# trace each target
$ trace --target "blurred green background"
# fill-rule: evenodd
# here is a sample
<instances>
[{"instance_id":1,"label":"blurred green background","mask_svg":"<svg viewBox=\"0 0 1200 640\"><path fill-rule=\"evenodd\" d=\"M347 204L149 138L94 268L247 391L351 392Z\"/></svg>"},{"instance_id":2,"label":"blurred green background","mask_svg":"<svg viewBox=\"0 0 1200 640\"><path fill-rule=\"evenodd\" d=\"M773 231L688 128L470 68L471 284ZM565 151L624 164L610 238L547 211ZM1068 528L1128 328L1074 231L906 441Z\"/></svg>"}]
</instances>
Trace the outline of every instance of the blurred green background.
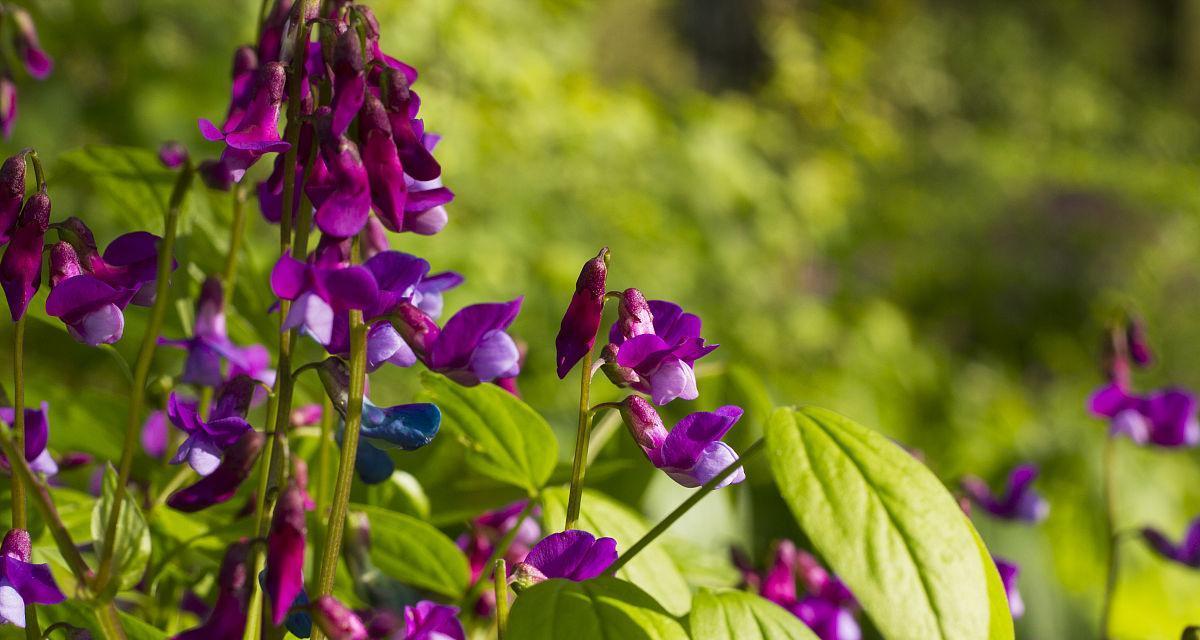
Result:
<instances>
[{"instance_id":1,"label":"blurred green background","mask_svg":"<svg viewBox=\"0 0 1200 640\"><path fill-rule=\"evenodd\" d=\"M915 448L949 485L968 472L999 482L1013 464L1030 459L1044 466L1040 486L1053 504L1049 520L1036 528L975 520L994 552L1019 562L1028 615L1017 625L1020 638L1094 637L1104 566L1099 457L1105 427L1084 412L1086 395L1098 384L1099 333L1104 323L1126 308L1145 318L1160 361L1138 384L1200 386L1200 286L1195 267L1200 242L1200 198L1194 169L1200 146L1200 3L1194 0L1069 2L800 2L785 0L376 0L386 51L419 67L425 122L446 137L439 150L447 184L458 193L446 231L433 238L394 237L394 245L469 277L447 305L527 296L514 332L529 345L522 385L526 399L567 436L572 428L577 383L558 381L553 372L553 337L580 265L605 244L613 251L610 288L637 286L650 296L672 299L705 318L706 338L723 346L706 361L695 411L738 400L752 410L734 443L745 447L771 403L814 403L840 411ZM232 48L251 39L257 1L44 0L28 4L57 67L48 82L19 79L21 115L5 154L33 144L48 162L57 215L79 215L93 224L103 244L137 220L157 233L160 216L87 172L115 168L109 157L78 150L83 145L126 145L152 149L168 138L184 141L198 158L219 152L197 134L195 120L224 114ZM124 413L120 378L106 354L63 341L56 326L31 326L29 397L57 399L51 424L87 425L118 434ZM1200 624L1200 574L1156 559L1134 540L1125 544L1115 620L1117 638L1175 638L1184 624ZM1200 456L1120 446L1120 527L1153 523L1177 535L1200 510ZM725 491L672 533L719 554L734 541L762 556L771 537L798 534L767 490ZM274 232L251 210L250 245L231 330L244 341L270 332L264 274L275 254ZM657 514L675 505L682 492L651 473L621 435L600 455L617 466L595 475L597 486ZM220 262L227 197L201 196L182 243L186 289ZM413 383L408 371L373 377L375 399L402 401ZM52 444L113 455L117 436L78 441L59 428ZM130 355L141 336L135 310L120 350ZM162 355L163 371L178 366L177 354Z\"/></svg>"}]
</instances>

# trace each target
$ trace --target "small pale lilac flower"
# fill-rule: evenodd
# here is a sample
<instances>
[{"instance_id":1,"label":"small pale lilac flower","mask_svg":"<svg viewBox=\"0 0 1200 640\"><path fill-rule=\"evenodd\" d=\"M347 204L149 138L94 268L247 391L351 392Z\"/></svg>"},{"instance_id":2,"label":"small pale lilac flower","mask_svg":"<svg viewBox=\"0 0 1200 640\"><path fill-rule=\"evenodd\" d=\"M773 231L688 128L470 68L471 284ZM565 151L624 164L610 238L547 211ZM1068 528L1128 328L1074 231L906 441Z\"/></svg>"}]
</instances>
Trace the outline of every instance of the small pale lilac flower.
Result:
<instances>
[{"instance_id":1,"label":"small pale lilac flower","mask_svg":"<svg viewBox=\"0 0 1200 640\"><path fill-rule=\"evenodd\" d=\"M623 293L617 322L610 333L610 342L617 347L617 365L637 374L637 380L630 384L634 389L651 396L656 404L663 405L677 398L688 400L698 397L694 367L694 362L714 350L719 345L707 345L700 336L701 320L693 314L684 313L679 306L669 302L656 300L647 303L637 289L628 289Z\"/></svg>"},{"instance_id":2,"label":"small pale lilac flower","mask_svg":"<svg viewBox=\"0 0 1200 640\"><path fill-rule=\"evenodd\" d=\"M430 316L411 304L402 302L395 310L400 319L394 324L414 352L431 370L439 372L467 387L498 379L515 377L520 371L520 352L514 340L506 331L518 315L523 297L504 303L490 303L471 305L459 311L440 329Z\"/></svg>"},{"instance_id":3,"label":"small pale lilac flower","mask_svg":"<svg viewBox=\"0 0 1200 640\"><path fill-rule=\"evenodd\" d=\"M368 636L366 627L358 615L332 596L326 595L317 598L312 604L312 614L315 624L332 640L367 640Z\"/></svg>"},{"instance_id":4,"label":"small pale lilac flower","mask_svg":"<svg viewBox=\"0 0 1200 640\"><path fill-rule=\"evenodd\" d=\"M50 197L43 190L30 197L23 206L8 245L0 262L0 285L3 289L14 321L22 317L30 301L40 286L42 271L42 255L45 232L48 228L51 209Z\"/></svg>"},{"instance_id":5,"label":"small pale lilac flower","mask_svg":"<svg viewBox=\"0 0 1200 640\"><path fill-rule=\"evenodd\" d=\"M1164 533L1157 529L1149 527L1141 529L1142 536L1145 540L1158 554L1167 559L1192 568L1200 569L1200 518L1196 518L1191 522L1182 539L1178 544L1171 541Z\"/></svg>"},{"instance_id":6,"label":"small pale lilac flower","mask_svg":"<svg viewBox=\"0 0 1200 640\"><path fill-rule=\"evenodd\" d=\"M960 484L963 491L979 508L1000 519L1036 523L1045 519L1049 512L1049 503L1035 491L1032 485L1038 474L1038 468L1031 464L1022 464L1013 469L1008 478L1006 492L1002 495L995 495L985 481L977 477L969 476L962 479Z\"/></svg>"},{"instance_id":7,"label":"small pale lilac flower","mask_svg":"<svg viewBox=\"0 0 1200 640\"><path fill-rule=\"evenodd\" d=\"M162 458L166 453L170 438L166 413L158 409L150 413L143 425L140 438L143 449L148 456L155 458Z\"/></svg>"},{"instance_id":8,"label":"small pale lilac flower","mask_svg":"<svg viewBox=\"0 0 1200 640\"><path fill-rule=\"evenodd\" d=\"M159 339L159 344L186 349L187 355L183 372L178 382L217 388L225 378L222 368L225 361L229 362L229 377L245 374L268 385L274 382L274 371L268 368L264 361L270 359L264 346L258 345L242 348L232 343L227 336L224 307L225 303L222 286L219 279L210 277L204 283L196 303L195 319L192 338L184 340Z\"/></svg>"},{"instance_id":9,"label":"small pale lilac flower","mask_svg":"<svg viewBox=\"0 0 1200 640\"><path fill-rule=\"evenodd\" d=\"M31 543L29 533L22 529L11 529L6 534L0 548L0 624L9 623L21 628L25 628L25 606L33 604L51 605L63 602L66 598L55 582L47 564L31 564Z\"/></svg>"},{"instance_id":10,"label":"small pale lilac flower","mask_svg":"<svg viewBox=\"0 0 1200 640\"><path fill-rule=\"evenodd\" d=\"M1010 611L1013 618L1019 618L1023 616L1025 611L1025 606L1017 585L1017 580L1019 572L1019 566L1012 562L999 557L993 557L1006 593Z\"/></svg>"},{"instance_id":11,"label":"small pale lilac flower","mask_svg":"<svg viewBox=\"0 0 1200 640\"><path fill-rule=\"evenodd\" d=\"M24 450L26 460L34 472L52 476L58 473L59 467L48 449L49 430L48 415L48 403L43 401L38 409L24 408L25 432ZM0 407L0 420L12 430L15 420L15 410L11 407ZM0 452L0 460L5 466L9 465L8 461Z\"/></svg>"},{"instance_id":12,"label":"small pale lilac flower","mask_svg":"<svg viewBox=\"0 0 1200 640\"><path fill-rule=\"evenodd\" d=\"M257 431L251 430L245 432L238 441L226 451L224 457L214 471L193 484L177 491L170 496L167 502L168 506L180 511L191 513L228 501L236 492L241 483L248 477L260 453L266 437Z\"/></svg>"},{"instance_id":13,"label":"small pale lilac flower","mask_svg":"<svg viewBox=\"0 0 1200 640\"><path fill-rule=\"evenodd\" d=\"M284 329L300 327L321 345L329 345L333 337L335 314L353 309L366 309L375 304L378 296L378 287L371 271L362 266L345 266L326 264L314 259L304 263L284 253L276 264L271 275L272 290L279 297L294 302L283 324Z\"/></svg>"},{"instance_id":14,"label":"small pale lilac flower","mask_svg":"<svg viewBox=\"0 0 1200 640\"><path fill-rule=\"evenodd\" d=\"M412 606L406 606L404 610L405 626L404 636L396 636L404 640L465 640L465 631L458 618L459 608L451 606L443 605L427 600L423 600Z\"/></svg>"},{"instance_id":15,"label":"small pale lilac flower","mask_svg":"<svg viewBox=\"0 0 1200 640\"><path fill-rule=\"evenodd\" d=\"M282 493L277 501L267 541L267 552L265 590L271 600L272 619L275 625L280 625L286 617L290 608L303 589L303 572L306 537L305 510L305 491L293 480Z\"/></svg>"},{"instance_id":16,"label":"small pale lilac flower","mask_svg":"<svg viewBox=\"0 0 1200 640\"><path fill-rule=\"evenodd\" d=\"M528 517L520 522L520 514L528 504L528 500L520 500L497 510L485 513L473 520L469 530L458 537L456 543L467 557L472 581L478 580L489 568L487 564L499 541L515 527L520 527L512 538L508 549L504 557L510 574L515 565L524 559L533 547L541 538L541 529L534 517ZM487 590L476 604L476 612L482 616L490 615L495 605L495 593Z\"/></svg>"},{"instance_id":17,"label":"small pale lilac flower","mask_svg":"<svg viewBox=\"0 0 1200 640\"><path fill-rule=\"evenodd\" d=\"M247 542L241 541L229 546L221 565L217 580L217 598L206 621L200 626L177 635L175 640L214 640L220 638L237 638L243 633L246 622L251 570L248 565L250 546Z\"/></svg>"},{"instance_id":18,"label":"small pale lilac flower","mask_svg":"<svg viewBox=\"0 0 1200 640\"><path fill-rule=\"evenodd\" d=\"M565 377L572 367L593 348L602 318L606 288L606 279L608 263L608 249L603 247L597 256L585 263L578 277L575 290L561 323L556 339L557 361L557 373L560 379Z\"/></svg>"},{"instance_id":19,"label":"small pale lilac flower","mask_svg":"<svg viewBox=\"0 0 1200 640\"><path fill-rule=\"evenodd\" d=\"M252 428L245 418L256 383L247 376L239 376L220 386L207 420L199 416L197 402L182 399L175 393L171 394L168 401L167 414L173 424L188 435L170 462L175 465L186 461L200 475L206 476L214 472L220 463L222 454Z\"/></svg>"},{"instance_id":20,"label":"small pale lilac flower","mask_svg":"<svg viewBox=\"0 0 1200 640\"><path fill-rule=\"evenodd\" d=\"M188 152L186 147L181 143L177 141L168 141L161 145L158 152L158 158L164 167L173 169L182 165L188 160Z\"/></svg>"},{"instance_id":21,"label":"small pale lilac flower","mask_svg":"<svg viewBox=\"0 0 1200 640\"><path fill-rule=\"evenodd\" d=\"M0 169L0 245L7 244L14 231L24 199L26 178L26 157L23 152L6 159Z\"/></svg>"},{"instance_id":22,"label":"small pale lilac flower","mask_svg":"<svg viewBox=\"0 0 1200 640\"><path fill-rule=\"evenodd\" d=\"M688 415L668 432L655 408L641 396L629 396L621 404L621 413L630 432L649 460L679 484L686 487L698 487L715 478L719 473L737 460L737 452L721 440L743 414L742 409L732 405L720 407L714 412L699 412ZM740 467L721 482L718 488L742 482L745 478L744 469Z\"/></svg>"},{"instance_id":23,"label":"small pale lilac flower","mask_svg":"<svg viewBox=\"0 0 1200 640\"><path fill-rule=\"evenodd\" d=\"M53 68L53 61L50 57L41 47L36 28L29 13L22 8L10 5L6 8L13 21L15 28L13 35L13 46L27 71L34 79L43 80L50 75Z\"/></svg>"},{"instance_id":24,"label":"small pale lilac flower","mask_svg":"<svg viewBox=\"0 0 1200 640\"><path fill-rule=\"evenodd\" d=\"M585 581L599 576L617 559L616 542L613 538L603 537L598 539L591 533L580 530L568 530L551 534L537 543L522 562L517 564L514 568L511 580L515 589L524 589L548 579L560 578L576 581Z\"/></svg>"},{"instance_id":25,"label":"small pale lilac flower","mask_svg":"<svg viewBox=\"0 0 1200 640\"><path fill-rule=\"evenodd\" d=\"M225 164L235 182L239 182L247 169L266 153L287 151L289 144L282 140L278 128L279 114L284 95L286 73L282 63L271 62L264 65L258 74L254 95L242 116L226 130L221 130L209 120L203 119L199 121L200 130L206 139L213 141L224 141L226 145L220 161Z\"/></svg>"},{"instance_id":26,"label":"small pale lilac flower","mask_svg":"<svg viewBox=\"0 0 1200 640\"><path fill-rule=\"evenodd\" d=\"M1197 420L1197 399L1192 393L1178 388L1168 388L1142 396L1131 394L1120 384L1107 384L1094 393L1089 402L1090 409L1093 415L1110 419L1110 432L1111 436L1124 435L1139 444L1151 444L1165 448L1190 447L1200 443L1200 424Z\"/></svg>"}]
</instances>

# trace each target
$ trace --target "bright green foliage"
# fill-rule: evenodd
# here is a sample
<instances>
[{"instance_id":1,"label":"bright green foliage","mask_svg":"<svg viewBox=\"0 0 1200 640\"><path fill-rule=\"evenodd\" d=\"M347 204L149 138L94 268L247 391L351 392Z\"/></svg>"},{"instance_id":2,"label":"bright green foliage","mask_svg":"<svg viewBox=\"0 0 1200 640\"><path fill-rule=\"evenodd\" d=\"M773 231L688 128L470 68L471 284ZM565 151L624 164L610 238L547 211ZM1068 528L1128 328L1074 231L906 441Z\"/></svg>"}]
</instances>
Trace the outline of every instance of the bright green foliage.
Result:
<instances>
[{"instance_id":1,"label":"bright green foliage","mask_svg":"<svg viewBox=\"0 0 1200 640\"><path fill-rule=\"evenodd\" d=\"M741 591L713 591L702 588L695 597L689 620L689 626L693 638L702 638L708 640L815 640L816 636L793 614L773 603L753 594Z\"/></svg>"},{"instance_id":2,"label":"bright green foliage","mask_svg":"<svg viewBox=\"0 0 1200 640\"><path fill-rule=\"evenodd\" d=\"M558 579L546 581L523 592L512 608L507 637L517 640L556 640L562 638L574 638L580 640L603 640L617 638L624 640L686 640L688 636L681 625L661 608L650 596L633 584L613 578L603 577L583 582L574 582Z\"/></svg>"},{"instance_id":3,"label":"bright green foliage","mask_svg":"<svg viewBox=\"0 0 1200 640\"><path fill-rule=\"evenodd\" d=\"M113 540L105 539L106 527L116 488L117 472L110 464L105 470L102 487L102 495L93 508L91 522L91 536L95 545L97 557L108 547L112 546L113 574L118 578L116 582L119 589L130 589L141 580L151 555L152 544L150 532L141 509L134 495L126 493Z\"/></svg>"},{"instance_id":4,"label":"bright green foliage","mask_svg":"<svg viewBox=\"0 0 1200 640\"><path fill-rule=\"evenodd\" d=\"M412 517L378 508L364 505L352 505L352 509L366 514L370 524L371 537L371 561L386 575L407 584L452 598L460 597L466 590L470 577L466 558L452 540L431 525Z\"/></svg>"}]
</instances>

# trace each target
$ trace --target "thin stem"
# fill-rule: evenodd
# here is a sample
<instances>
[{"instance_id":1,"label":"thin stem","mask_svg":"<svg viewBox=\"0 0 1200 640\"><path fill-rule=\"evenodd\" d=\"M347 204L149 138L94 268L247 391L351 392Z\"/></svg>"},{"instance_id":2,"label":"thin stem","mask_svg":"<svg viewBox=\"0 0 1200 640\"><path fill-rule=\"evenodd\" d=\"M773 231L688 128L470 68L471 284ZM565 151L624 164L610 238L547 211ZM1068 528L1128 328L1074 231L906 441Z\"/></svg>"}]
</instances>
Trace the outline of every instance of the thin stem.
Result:
<instances>
[{"instance_id":1,"label":"thin stem","mask_svg":"<svg viewBox=\"0 0 1200 640\"><path fill-rule=\"evenodd\" d=\"M245 221L245 209L244 205L247 195L247 190L240 183L232 191L232 216L228 251L222 273L222 280L228 297L232 297L235 286L241 247L244 235Z\"/></svg>"},{"instance_id":2,"label":"thin stem","mask_svg":"<svg viewBox=\"0 0 1200 640\"><path fill-rule=\"evenodd\" d=\"M760 438L743 452L740 457L707 482L656 525L623 554L605 571L605 575L613 575L641 551L663 533L681 517L707 495L716 489L725 479L731 475L748 460L762 450L765 444L765 440Z\"/></svg>"},{"instance_id":3,"label":"thin stem","mask_svg":"<svg viewBox=\"0 0 1200 640\"><path fill-rule=\"evenodd\" d=\"M26 152L28 158L34 169L36 185L39 191L45 191L47 183L44 170L41 162L40 157L35 149L29 148Z\"/></svg>"},{"instance_id":4,"label":"thin stem","mask_svg":"<svg viewBox=\"0 0 1200 640\"><path fill-rule=\"evenodd\" d=\"M40 640L42 636L36 605L29 604L25 606L26 625L25 630L27 640Z\"/></svg>"},{"instance_id":5,"label":"thin stem","mask_svg":"<svg viewBox=\"0 0 1200 640\"><path fill-rule=\"evenodd\" d=\"M137 449L147 382L169 300L171 271L173 266L176 234L183 203L193 181L194 171L190 162L186 162L175 183L168 205L164 222L164 235L159 247L154 301L135 365L128 415L116 487L106 523L105 538L109 543L105 544L96 577L96 592L103 592L111 575L116 530L132 470L134 453Z\"/></svg>"},{"instance_id":6,"label":"thin stem","mask_svg":"<svg viewBox=\"0 0 1200 640\"><path fill-rule=\"evenodd\" d=\"M186 464L180 467L174 476L164 485L151 505L146 511L147 515L159 508L168 500L171 494L189 481L192 477L192 469Z\"/></svg>"},{"instance_id":7,"label":"thin stem","mask_svg":"<svg viewBox=\"0 0 1200 640\"><path fill-rule=\"evenodd\" d=\"M111 602L104 606L98 607L93 610L99 624L103 637L107 640L125 640L126 636L114 604Z\"/></svg>"},{"instance_id":8,"label":"thin stem","mask_svg":"<svg viewBox=\"0 0 1200 640\"><path fill-rule=\"evenodd\" d=\"M1107 570L1101 610L1100 631L1101 640L1105 640L1110 637L1110 630L1113 602L1118 581L1120 567L1119 550L1120 535L1116 528L1116 459L1117 439L1110 434L1106 439L1103 457L1103 489L1105 505L1105 526L1107 549Z\"/></svg>"},{"instance_id":9,"label":"thin stem","mask_svg":"<svg viewBox=\"0 0 1200 640\"><path fill-rule=\"evenodd\" d=\"M506 555L522 524L531 514L537 503L537 499L530 499L524 508L519 514L514 524L502 537L497 543L488 559L484 564L485 567L491 566ZM486 572L478 577L468 589L462 600L462 611L473 612L475 603L486 585Z\"/></svg>"},{"instance_id":10,"label":"thin stem","mask_svg":"<svg viewBox=\"0 0 1200 640\"><path fill-rule=\"evenodd\" d=\"M603 403L598 403L589 409L590 416L592 419L602 411L607 409L619 411L622 405L617 402L601 402Z\"/></svg>"},{"instance_id":11,"label":"thin stem","mask_svg":"<svg viewBox=\"0 0 1200 640\"><path fill-rule=\"evenodd\" d=\"M14 337L13 368L14 390L14 402L13 438L16 450L24 457L25 447L24 384L24 339L26 318L24 314L15 322ZM18 475L14 475L11 482L12 514L12 527L18 529L27 529L26 494L24 482Z\"/></svg>"},{"instance_id":12,"label":"thin stem","mask_svg":"<svg viewBox=\"0 0 1200 640\"><path fill-rule=\"evenodd\" d=\"M584 355L581 365L581 374L579 408L579 418L573 462L572 476L564 530L573 528L578 518L581 502L589 441L589 434L592 415L589 409L590 386L592 374L592 354L589 349Z\"/></svg>"},{"instance_id":13,"label":"thin stem","mask_svg":"<svg viewBox=\"0 0 1200 640\"><path fill-rule=\"evenodd\" d=\"M603 450L607 443L618 430L621 424L621 418L619 413L609 413L593 425L591 434L587 460L588 465L593 464Z\"/></svg>"},{"instance_id":14,"label":"thin stem","mask_svg":"<svg viewBox=\"0 0 1200 640\"><path fill-rule=\"evenodd\" d=\"M497 639L504 640L508 618L509 602L507 580L507 571L505 559L499 558L493 565L493 576L496 601Z\"/></svg>"},{"instance_id":15,"label":"thin stem","mask_svg":"<svg viewBox=\"0 0 1200 640\"><path fill-rule=\"evenodd\" d=\"M316 515L315 521L318 525L315 532L315 538L316 548L323 548L326 524L325 515L329 506L330 492L331 453L334 445L333 434L335 419L335 413L332 403L327 394L323 394L322 413L319 428L319 438L314 470L311 483Z\"/></svg>"}]
</instances>

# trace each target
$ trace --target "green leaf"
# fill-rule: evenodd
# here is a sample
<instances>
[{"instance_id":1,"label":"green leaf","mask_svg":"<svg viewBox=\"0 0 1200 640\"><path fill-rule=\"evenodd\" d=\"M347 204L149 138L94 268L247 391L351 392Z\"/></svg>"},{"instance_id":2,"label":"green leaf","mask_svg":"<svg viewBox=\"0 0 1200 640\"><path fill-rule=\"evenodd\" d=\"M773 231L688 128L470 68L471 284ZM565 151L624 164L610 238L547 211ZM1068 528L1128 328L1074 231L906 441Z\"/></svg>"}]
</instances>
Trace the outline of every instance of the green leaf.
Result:
<instances>
[{"instance_id":1,"label":"green leaf","mask_svg":"<svg viewBox=\"0 0 1200 640\"><path fill-rule=\"evenodd\" d=\"M617 576L637 585L660 603L668 611L675 615L686 615L691 605L689 587L678 568L661 545L651 544L617 572ZM616 540L618 554L628 549L651 528L642 517L627 507L598 492L585 490L582 499L577 528ZM543 511L544 531L557 531L564 520L569 495L566 488L550 488L543 493Z\"/></svg>"},{"instance_id":2,"label":"green leaf","mask_svg":"<svg viewBox=\"0 0 1200 640\"><path fill-rule=\"evenodd\" d=\"M816 640L814 633L792 613L761 597L747 592L730 590L714 591L702 588L695 597L689 619L690 630L693 637L708 640Z\"/></svg>"},{"instance_id":3,"label":"green leaf","mask_svg":"<svg viewBox=\"0 0 1200 640\"><path fill-rule=\"evenodd\" d=\"M833 412L813 407L777 409L767 424L767 449L776 482L794 517L814 545L851 589L884 637L963 640L1012 639L1012 625L995 619L1000 612L990 575L996 572L989 556L982 551L972 527L951 495L925 466L887 438ZM1005 605L1002 618L1009 616Z\"/></svg>"},{"instance_id":4,"label":"green leaf","mask_svg":"<svg viewBox=\"0 0 1200 640\"><path fill-rule=\"evenodd\" d=\"M105 469L102 494L92 511L91 534L95 542L97 556L103 555L110 544L113 550L113 574L119 578L116 584L119 590L129 589L137 584L146 570L152 551L151 535L140 507L130 494L126 493L113 540L105 539L106 525L117 484L117 473L110 463Z\"/></svg>"},{"instance_id":5,"label":"green leaf","mask_svg":"<svg viewBox=\"0 0 1200 640\"><path fill-rule=\"evenodd\" d=\"M553 470L557 459L557 443L551 428L544 418L522 401L496 385L484 384L471 387L461 386L438 374L426 372L422 375L423 390L419 400L434 403L442 410L444 438L449 435L463 445L467 465L490 478L524 489L531 495L544 486Z\"/></svg>"},{"instance_id":6,"label":"green leaf","mask_svg":"<svg viewBox=\"0 0 1200 640\"><path fill-rule=\"evenodd\" d=\"M522 593L517 599L511 611L507 636L513 640L557 640L563 638L578 640L684 640L688 637L681 625L669 615L646 593L632 584L614 578L603 577L583 582L554 579L539 584Z\"/></svg>"},{"instance_id":7,"label":"green leaf","mask_svg":"<svg viewBox=\"0 0 1200 640\"><path fill-rule=\"evenodd\" d=\"M429 524L415 518L376 507L358 504L350 506L353 510L365 513L370 523L371 560L381 571L403 583L455 598L464 594L471 578L466 558L454 542L440 531Z\"/></svg>"}]
</instances>

